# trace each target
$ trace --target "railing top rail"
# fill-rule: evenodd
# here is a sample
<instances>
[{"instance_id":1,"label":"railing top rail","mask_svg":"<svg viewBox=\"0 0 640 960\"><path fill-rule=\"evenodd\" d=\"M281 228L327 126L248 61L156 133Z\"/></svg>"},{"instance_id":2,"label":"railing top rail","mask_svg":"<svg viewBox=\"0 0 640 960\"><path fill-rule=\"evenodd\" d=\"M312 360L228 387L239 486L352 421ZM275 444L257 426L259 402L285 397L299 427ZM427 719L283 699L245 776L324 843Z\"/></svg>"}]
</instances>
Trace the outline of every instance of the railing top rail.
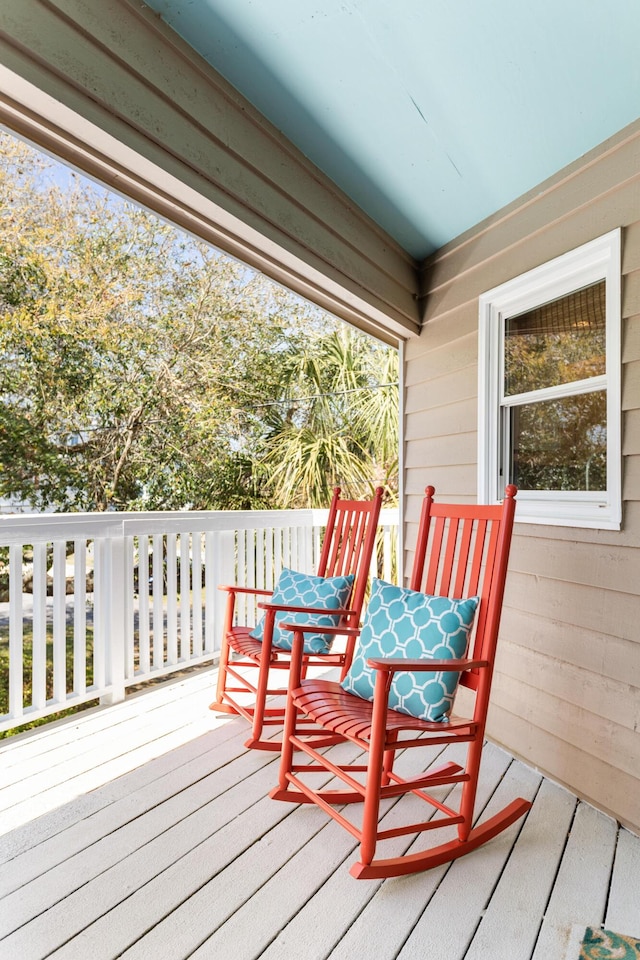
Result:
<instances>
[{"instance_id":1,"label":"railing top rail","mask_svg":"<svg viewBox=\"0 0 640 960\"><path fill-rule=\"evenodd\" d=\"M168 533L228 531L232 530L320 526L325 522L328 510L299 510L247 511L170 511L136 512L76 513L0 516L0 546L22 543L48 542L63 539L71 540L76 539L114 538ZM382 525L398 523L398 509L388 509L381 512L380 521Z\"/></svg>"}]
</instances>

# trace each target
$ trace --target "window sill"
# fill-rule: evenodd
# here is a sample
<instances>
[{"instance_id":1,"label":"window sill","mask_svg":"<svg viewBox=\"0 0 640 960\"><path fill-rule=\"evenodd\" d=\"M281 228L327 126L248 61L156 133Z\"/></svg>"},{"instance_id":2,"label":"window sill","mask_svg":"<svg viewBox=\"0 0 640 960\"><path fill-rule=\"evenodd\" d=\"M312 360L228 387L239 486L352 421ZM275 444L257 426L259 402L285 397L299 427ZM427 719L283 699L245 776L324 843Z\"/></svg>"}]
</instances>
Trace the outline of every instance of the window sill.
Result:
<instances>
[{"instance_id":1,"label":"window sill","mask_svg":"<svg viewBox=\"0 0 640 960\"><path fill-rule=\"evenodd\" d=\"M586 498L579 501L569 495L556 494L555 499L535 499L522 490L517 499L516 522L569 527L609 530L621 530L621 512L618 505Z\"/></svg>"}]
</instances>

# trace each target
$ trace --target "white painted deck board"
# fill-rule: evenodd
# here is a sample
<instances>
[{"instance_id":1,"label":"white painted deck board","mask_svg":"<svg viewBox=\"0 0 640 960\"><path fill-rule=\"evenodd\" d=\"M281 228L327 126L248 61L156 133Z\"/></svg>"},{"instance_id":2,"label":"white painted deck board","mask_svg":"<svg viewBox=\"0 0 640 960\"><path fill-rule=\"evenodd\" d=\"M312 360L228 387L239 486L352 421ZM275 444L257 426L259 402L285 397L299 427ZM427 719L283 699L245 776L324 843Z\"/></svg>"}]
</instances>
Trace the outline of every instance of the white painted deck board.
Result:
<instances>
[{"instance_id":1,"label":"white painted deck board","mask_svg":"<svg viewBox=\"0 0 640 960\"><path fill-rule=\"evenodd\" d=\"M564 853L533 956L533 960L546 960L550 957L564 957L566 952L572 927L576 924L595 926L603 922L617 836L617 826L613 820L586 804L578 804Z\"/></svg>"},{"instance_id":2,"label":"white painted deck board","mask_svg":"<svg viewBox=\"0 0 640 960\"><path fill-rule=\"evenodd\" d=\"M205 736L194 743L202 741L203 754L138 788L131 777L128 795L111 799L102 807L18 853L12 861L11 870L0 871L0 896L5 896L12 890L47 872L91 845L100 842L158 805L181 791L198 784L202 778L212 775L212 750L206 748L207 740ZM242 753L244 736L238 733L231 741L217 742L214 756L216 766L221 766Z\"/></svg>"},{"instance_id":3,"label":"white painted deck board","mask_svg":"<svg viewBox=\"0 0 640 960\"><path fill-rule=\"evenodd\" d=\"M197 735L211 729L219 722L211 712L201 710L201 702L211 691L209 682L201 689L204 679L199 675L195 694L198 700L198 711L190 709L189 702L195 693L189 693L183 701L179 694L184 684L173 684L165 704L159 687L149 692L152 707L144 703L145 695L138 694L131 700L111 708L114 712L114 725L110 728L105 721L105 710L98 708L79 715L73 721L74 736L58 722L52 734L45 733L47 751L34 756L31 740L24 739L25 755L22 759L9 739L0 750L0 833L19 825L22 814L30 819L112 780L145 762L191 740ZM139 716L134 706L139 698L141 706Z\"/></svg>"},{"instance_id":4,"label":"white painted deck board","mask_svg":"<svg viewBox=\"0 0 640 960\"><path fill-rule=\"evenodd\" d=\"M33 806L27 803L17 812L21 814L21 826L0 837L0 863L27 850L36 848L75 824L83 825L91 814L119 801L129 803L132 796L137 790L152 785L154 781L187 765L191 760L212 749L211 734L205 734L187 742L180 747L150 760L102 786L100 790L78 796L61 806L50 809L51 799L47 798L47 813L34 820L28 817L33 815ZM237 739L241 743L242 732L231 726L225 726L216 731L215 748L221 747L224 740L224 735L235 731Z\"/></svg>"},{"instance_id":5,"label":"white painted deck board","mask_svg":"<svg viewBox=\"0 0 640 960\"><path fill-rule=\"evenodd\" d=\"M518 821L485 848L483 858L472 856L463 858L446 868L442 879L399 955L402 960L437 960L444 956L452 960L464 957L478 925L478 921L491 897L493 887L501 874L523 825ZM498 813L513 797L521 796L532 801L540 784L540 776L520 764L511 764L502 778L496 784L496 788L489 799L480 821ZM460 889L465 891L465 897L458 896Z\"/></svg>"},{"instance_id":6,"label":"white painted deck board","mask_svg":"<svg viewBox=\"0 0 640 960\"><path fill-rule=\"evenodd\" d=\"M607 929L640 938L640 840L628 831L620 829L605 924Z\"/></svg>"},{"instance_id":7,"label":"white painted deck board","mask_svg":"<svg viewBox=\"0 0 640 960\"><path fill-rule=\"evenodd\" d=\"M378 884L365 908L330 955L333 960L347 960L351 957L365 955L367 942L377 943L380 957L395 957L438 888L449 867L443 865L421 876L419 884L412 882L415 878L399 878ZM482 785L478 795L476 810L482 810L504 775L511 759L503 752L489 750L485 755ZM438 842L445 842L456 833L450 829L438 837ZM446 755L453 760L452 750ZM416 851L418 847L419 841L414 846Z\"/></svg>"},{"instance_id":8,"label":"white painted deck board","mask_svg":"<svg viewBox=\"0 0 640 960\"><path fill-rule=\"evenodd\" d=\"M252 917L255 898L244 906L194 957L229 956L229 946L242 928L252 927L252 951L245 956L289 957L296 952L302 939L305 957L325 957L354 917L358 914L380 885L376 883L357 884L349 875L348 868L356 860L354 839L330 820L310 844L289 861L260 893L259 900L264 899L264 910L258 910L258 923L261 928L258 940L255 915ZM398 822L399 801L385 803L384 825L389 828ZM396 838L388 849L388 853L399 852L408 845L408 839ZM279 891L284 886L291 891L282 904L278 901ZM274 908L274 904L286 906L286 913ZM433 761L443 751L431 750ZM329 862L333 864L333 869L325 869Z\"/></svg>"},{"instance_id":9,"label":"white painted deck board","mask_svg":"<svg viewBox=\"0 0 640 960\"><path fill-rule=\"evenodd\" d=\"M484 754L476 811L480 821L517 795L535 798L531 814L473 855L423 874L379 882L355 881L347 871L358 855L354 839L316 808L271 801L266 794L277 781L278 755L244 749L248 726L238 718L221 719L210 712L212 675L202 672L136 695L123 704L89 711L47 730L38 745L39 730L0 745L0 770L6 760L10 785L23 796L0 814L0 928L0 958L10 960L116 960L179 960L229 957L233 960L353 960L362 956L406 960L484 960L488 956L513 960L563 960L569 929L601 922L623 933L640 934L640 901L636 879L640 872L640 839L490 744ZM403 806L419 803L414 797L386 803L386 825L396 823ZM455 757L454 748L432 748L425 762L437 764ZM412 841L395 838L384 855ZM27 795L41 783L44 788L38 798ZM47 777L45 757L58 773ZM8 830L6 816L17 826Z\"/></svg>"},{"instance_id":10,"label":"white painted deck board","mask_svg":"<svg viewBox=\"0 0 640 960\"><path fill-rule=\"evenodd\" d=\"M84 740L89 748L91 738L100 731L109 730L113 734L120 724L125 724L134 716L137 721L136 727L142 725L147 717L157 711L165 713L171 704L179 703L185 705L192 698L197 698L200 702L202 693L208 691L213 697L212 673L204 671L191 673L188 678L169 679L164 683L136 691L124 701L105 709L101 707L90 708L72 718L64 718L39 727L36 738L31 730L2 741L1 751L7 768L16 763L21 764L30 759L68 745L70 740L70 726L74 732L73 742L78 745L77 753L83 752L79 746Z\"/></svg>"},{"instance_id":11,"label":"white painted deck board","mask_svg":"<svg viewBox=\"0 0 640 960\"><path fill-rule=\"evenodd\" d=\"M0 927L10 919L17 927L19 917L23 922L51 906L51 885L55 886L58 898L62 900L94 878L170 832L175 826L211 803L213 799L243 780L256 769L253 763L249 772L241 756L232 763L198 779L189 786L181 787L179 779L168 785L174 793L161 802L158 782L153 783L155 797L151 798L148 790L131 800L150 798L145 805L131 803L125 813L129 820L123 823L120 809L116 812L113 805L106 809L103 816L94 816L82 824L83 830L66 831L64 837L57 837L53 852L48 851L50 864L47 870L30 882L21 875L22 861L16 864L17 879L27 884L0 901ZM92 841L90 828L97 826L102 836ZM59 859L57 865L51 865L51 859L57 853ZM73 843L79 848L73 854ZM31 857L27 866L33 869Z\"/></svg>"},{"instance_id":12,"label":"white painted deck board","mask_svg":"<svg viewBox=\"0 0 640 960\"><path fill-rule=\"evenodd\" d=\"M483 960L488 956L500 960L519 960L531 957L556 873L562 857L567 835L575 808L575 799L563 790L547 781L543 781L533 806L521 828L516 845L500 877L465 957L471 960Z\"/></svg>"}]
</instances>

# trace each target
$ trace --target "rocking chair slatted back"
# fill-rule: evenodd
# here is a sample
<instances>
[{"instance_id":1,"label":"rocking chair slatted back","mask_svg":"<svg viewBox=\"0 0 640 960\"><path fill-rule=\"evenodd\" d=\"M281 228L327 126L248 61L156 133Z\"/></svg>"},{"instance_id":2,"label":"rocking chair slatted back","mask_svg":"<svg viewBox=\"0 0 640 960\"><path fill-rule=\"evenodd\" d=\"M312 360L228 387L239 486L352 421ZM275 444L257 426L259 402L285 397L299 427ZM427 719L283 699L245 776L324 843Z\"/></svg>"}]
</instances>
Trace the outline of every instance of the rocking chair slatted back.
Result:
<instances>
[{"instance_id":1,"label":"rocking chair slatted back","mask_svg":"<svg viewBox=\"0 0 640 960\"><path fill-rule=\"evenodd\" d=\"M348 620L351 625L357 625L369 579L369 569L375 546L377 530L377 514L374 518L370 501L350 501L338 499L334 495L323 541L321 554L318 566L318 575L327 577L346 575L353 573L356 577L350 600L350 606L354 612Z\"/></svg>"},{"instance_id":2,"label":"rocking chair slatted back","mask_svg":"<svg viewBox=\"0 0 640 960\"><path fill-rule=\"evenodd\" d=\"M426 490L417 538L414 565L410 581L411 588L429 594L459 599L480 595L480 600L468 653L469 659L493 660L497 639L500 612L502 607L507 560L503 546L505 536L510 536L515 508L514 488L508 488L504 505L478 507L467 505L438 504L433 502L434 488L429 486ZM479 670L473 669L461 674L460 684L477 690ZM500 586L495 590L494 577ZM477 638L481 638L481 644L476 644ZM425 572L426 557L429 563Z\"/></svg>"}]
</instances>

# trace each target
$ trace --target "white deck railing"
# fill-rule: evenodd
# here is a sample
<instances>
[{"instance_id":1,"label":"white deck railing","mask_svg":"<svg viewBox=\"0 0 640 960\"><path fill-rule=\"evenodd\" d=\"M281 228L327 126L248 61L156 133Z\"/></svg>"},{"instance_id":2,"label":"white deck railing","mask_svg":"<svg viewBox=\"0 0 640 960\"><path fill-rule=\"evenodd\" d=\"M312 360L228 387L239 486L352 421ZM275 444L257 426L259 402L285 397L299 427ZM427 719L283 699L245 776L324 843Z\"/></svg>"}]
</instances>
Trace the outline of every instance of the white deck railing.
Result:
<instances>
[{"instance_id":1,"label":"white deck railing","mask_svg":"<svg viewBox=\"0 0 640 960\"><path fill-rule=\"evenodd\" d=\"M126 687L214 659L219 646L225 597L217 588L222 582L272 588L283 566L309 572L315 570L326 511L295 511L114 513L13 516L0 518L0 547L8 548L8 590L0 601L0 657L8 647L8 677L0 679L8 693L8 712L0 713L0 730L9 729L97 698L104 704L124 699ZM391 581L397 569L397 510L382 511L376 574ZM255 623L255 603L240 604L239 615L248 623Z\"/></svg>"}]
</instances>

